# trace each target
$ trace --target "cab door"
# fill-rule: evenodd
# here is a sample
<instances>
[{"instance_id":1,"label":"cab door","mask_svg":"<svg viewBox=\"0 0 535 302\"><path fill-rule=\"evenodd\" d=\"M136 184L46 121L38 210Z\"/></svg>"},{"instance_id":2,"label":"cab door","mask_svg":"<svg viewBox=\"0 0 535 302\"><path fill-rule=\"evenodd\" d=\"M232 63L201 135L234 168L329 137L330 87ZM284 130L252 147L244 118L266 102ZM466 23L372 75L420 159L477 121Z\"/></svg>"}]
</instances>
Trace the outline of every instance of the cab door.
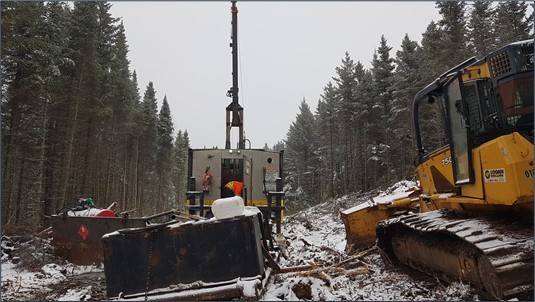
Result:
<instances>
[{"instance_id":1,"label":"cab door","mask_svg":"<svg viewBox=\"0 0 535 302\"><path fill-rule=\"evenodd\" d=\"M471 140L469 137L469 128L467 124L466 111L467 104L463 97L462 80L462 74L458 72L445 86L445 98L447 117L446 122L449 134L454 180L456 185L473 183L473 179L471 145Z\"/></svg>"}]
</instances>

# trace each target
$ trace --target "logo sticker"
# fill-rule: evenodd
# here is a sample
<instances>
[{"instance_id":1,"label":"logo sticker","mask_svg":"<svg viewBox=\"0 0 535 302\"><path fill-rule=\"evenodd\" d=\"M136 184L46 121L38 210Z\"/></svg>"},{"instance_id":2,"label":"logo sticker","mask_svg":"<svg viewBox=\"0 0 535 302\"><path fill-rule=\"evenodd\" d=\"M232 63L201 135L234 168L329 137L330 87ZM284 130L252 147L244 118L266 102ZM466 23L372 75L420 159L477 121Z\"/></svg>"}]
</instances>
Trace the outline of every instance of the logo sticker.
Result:
<instances>
[{"instance_id":1,"label":"logo sticker","mask_svg":"<svg viewBox=\"0 0 535 302\"><path fill-rule=\"evenodd\" d=\"M484 170L484 176L485 182L506 182L505 169L501 168L497 168L499 169L492 169Z\"/></svg>"}]
</instances>

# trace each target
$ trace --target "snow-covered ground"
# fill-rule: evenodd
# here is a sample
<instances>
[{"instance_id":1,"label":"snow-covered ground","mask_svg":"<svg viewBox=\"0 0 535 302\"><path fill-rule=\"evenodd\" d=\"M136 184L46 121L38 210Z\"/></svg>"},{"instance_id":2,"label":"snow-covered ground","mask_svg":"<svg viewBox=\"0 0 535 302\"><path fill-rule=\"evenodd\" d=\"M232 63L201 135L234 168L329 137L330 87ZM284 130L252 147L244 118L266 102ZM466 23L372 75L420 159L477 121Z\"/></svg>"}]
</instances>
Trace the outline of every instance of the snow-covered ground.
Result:
<instances>
[{"instance_id":1,"label":"snow-covered ground","mask_svg":"<svg viewBox=\"0 0 535 302\"><path fill-rule=\"evenodd\" d=\"M415 272L404 269L385 266L377 249L372 248L347 255L344 251L346 241L344 225L338 216L339 210L348 208L368 200L373 196L366 194L355 194L326 202L287 218L282 234L286 240L287 259L282 258L281 265L283 267L311 264L317 266L316 269L295 273L277 274L268 285L263 300L277 301L286 300L342 301L347 300L352 301L361 300L370 301L447 300L451 301L466 300L478 300L469 285L458 283L448 284ZM416 184L409 182L400 182L387 190L388 194L402 192ZM343 264L352 258L357 260L352 263ZM319 273L309 274L310 271Z\"/></svg>"},{"instance_id":2,"label":"snow-covered ground","mask_svg":"<svg viewBox=\"0 0 535 302\"><path fill-rule=\"evenodd\" d=\"M2 237L1 290L1 301L38 301L47 300L70 301L93 300L104 296L106 292L101 292L105 283L102 265L98 267L94 265L88 266L80 266L69 263L52 255L52 249L49 239L43 239L38 237L30 238L18 237L14 238Z\"/></svg>"},{"instance_id":3,"label":"snow-covered ground","mask_svg":"<svg viewBox=\"0 0 535 302\"><path fill-rule=\"evenodd\" d=\"M372 197L368 194L354 194L325 202L298 214L286 217L282 234L277 235L281 245L281 257L280 266L284 268L300 266L308 266L306 270L302 270L272 275L263 292L261 300L271 301L314 300L342 301L347 300L383 301L420 300L479 300L469 285L459 283L447 284L438 280L400 268L387 266L383 262L378 251L372 247L349 255L344 252L345 244L345 232L343 224L338 215L339 210L352 207ZM105 296L105 280L102 266L77 266L51 256L50 241L33 236L28 242L13 244L14 238L2 238L1 286L2 291L1 301L58 300L63 301L103 300ZM409 182L398 184L387 193L398 192L415 184Z\"/></svg>"}]
</instances>

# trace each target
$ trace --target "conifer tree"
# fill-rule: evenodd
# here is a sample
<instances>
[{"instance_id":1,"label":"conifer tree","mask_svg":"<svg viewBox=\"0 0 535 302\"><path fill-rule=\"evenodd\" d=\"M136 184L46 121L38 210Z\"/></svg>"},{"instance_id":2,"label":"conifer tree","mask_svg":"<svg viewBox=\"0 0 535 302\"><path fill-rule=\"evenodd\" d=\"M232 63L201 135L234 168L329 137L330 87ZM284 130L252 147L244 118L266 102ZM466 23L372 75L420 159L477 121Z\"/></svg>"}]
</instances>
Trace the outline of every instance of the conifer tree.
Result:
<instances>
[{"instance_id":1,"label":"conifer tree","mask_svg":"<svg viewBox=\"0 0 535 302\"><path fill-rule=\"evenodd\" d=\"M444 58L445 54L443 50L444 46L442 37L443 32L433 20L428 26L426 30L422 35L422 59L420 62L422 72L421 73L424 83L429 83L454 66L449 66ZM443 127L442 116L437 103L431 104L422 102L419 116L422 129L422 141L426 150L433 150L444 145L446 141ZM420 89L427 85L423 84Z\"/></svg>"},{"instance_id":2,"label":"conifer tree","mask_svg":"<svg viewBox=\"0 0 535 302\"><path fill-rule=\"evenodd\" d=\"M366 190L371 188L375 181L370 175L371 167L374 161L369 159L371 158L368 146L372 144L377 131L376 125L376 120L374 120L374 110L377 106L374 102L374 85L372 72L364 68L361 74L358 73L357 99L364 105L359 113L359 118L355 124L360 134L360 143L357 144L358 149L357 153L360 154L361 167L360 176L360 189Z\"/></svg>"},{"instance_id":3,"label":"conifer tree","mask_svg":"<svg viewBox=\"0 0 535 302\"><path fill-rule=\"evenodd\" d=\"M157 169L155 159L165 148L158 149L158 136L155 93L152 84L145 96L145 102L141 105L136 74L130 75L126 37L123 24L110 14L111 3L103 2L77 2L72 5L61 2L2 2L2 44L1 70L3 79L2 88L2 206L3 226L37 228L48 222L47 217L64 207L74 207L78 197L93 197L99 207L109 206L103 202L118 201L120 210L136 208L148 212L152 202L157 202L158 176L162 178L161 183L170 183L172 176L157 174L168 169ZM164 199L173 200L171 188ZM172 149L172 136L171 143L161 144ZM163 107L162 118L168 112ZM144 209L138 205L143 201Z\"/></svg>"},{"instance_id":4,"label":"conifer tree","mask_svg":"<svg viewBox=\"0 0 535 302\"><path fill-rule=\"evenodd\" d=\"M90 161L96 155L94 152L100 144L95 138L95 123L97 119L98 110L99 72L97 48L96 49L98 31L97 6L95 2L75 2L73 9L69 37L70 55L74 64L65 72L69 79L64 84L71 89L66 91L64 106L68 111L64 112L67 119L65 127L64 148L61 193L60 198L64 207L73 203L79 195L94 195L95 173L97 169Z\"/></svg>"},{"instance_id":5,"label":"conifer tree","mask_svg":"<svg viewBox=\"0 0 535 302\"><path fill-rule=\"evenodd\" d=\"M330 81L323 89L323 93L318 103L316 111L316 118L318 129L319 140L325 143L319 145L320 149L318 151L322 159L322 165L326 171L322 174L326 174L327 188L328 194L332 197L336 196L338 184L335 184L336 175L339 165L339 161L334 160L339 158L336 151L338 148L338 142L339 124L337 120L337 110L338 106L337 101L338 99L337 90Z\"/></svg>"},{"instance_id":6,"label":"conifer tree","mask_svg":"<svg viewBox=\"0 0 535 302\"><path fill-rule=\"evenodd\" d=\"M386 38L382 34L379 48L378 48L373 57L371 72L373 76L374 86L374 93L373 98L375 101L376 107L374 119L369 121L373 127L377 129L377 135L370 146L372 158L378 165L374 167L374 179L378 179L382 176L386 176L386 183L390 183L393 167L390 159L391 149L396 146L391 146L395 141L392 127L388 126L393 124L392 113L393 91L394 93L393 79L394 61L390 56L390 51L392 47L388 46ZM387 121L387 127L383 124Z\"/></svg>"},{"instance_id":7,"label":"conifer tree","mask_svg":"<svg viewBox=\"0 0 535 302\"><path fill-rule=\"evenodd\" d=\"M142 103L140 102L141 98L137 78L137 72L133 70L130 83L130 88L133 94L133 99L130 123L127 125L129 141L129 148L131 149L130 156L129 173L132 185L129 188L128 196L133 208L139 208L140 200L141 197L139 188L140 182L140 176L141 160L140 156L141 148L141 136L143 125L141 121L142 117Z\"/></svg>"},{"instance_id":8,"label":"conifer tree","mask_svg":"<svg viewBox=\"0 0 535 302\"><path fill-rule=\"evenodd\" d=\"M441 28L443 35L441 40L442 46L442 59L446 68L450 68L458 64L471 57L471 53L468 50L468 43L465 10L466 10L464 1L438 1L436 5L442 17L438 22Z\"/></svg>"},{"instance_id":9,"label":"conifer tree","mask_svg":"<svg viewBox=\"0 0 535 302\"><path fill-rule=\"evenodd\" d=\"M276 151L277 152L285 150L285 145L283 141L278 141L271 149L272 151Z\"/></svg>"},{"instance_id":10,"label":"conifer tree","mask_svg":"<svg viewBox=\"0 0 535 302\"><path fill-rule=\"evenodd\" d=\"M137 100L131 82L129 66L129 62L127 58L128 48L122 23L118 25L104 22L116 22L116 19L111 17L108 11L109 6L99 3L99 22L101 30L99 34L99 61L103 61L100 71L100 92L101 108L96 131L103 142L96 162L101 166L98 172L99 177L107 180L96 189L105 200L114 200L118 202L120 209L130 208L126 183L121 179L127 179L128 175L130 153L132 149L129 133L133 123L134 104Z\"/></svg>"},{"instance_id":11,"label":"conifer tree","mask_svg":"<svg viewBox=\"0 0 535 302\"><path fill-rule=\"evenodd\" d=\"M176 198L178 202L178 206L180 209L184 209L185 205L187 186L187 173L188 151L190 147L188 134L187 130L181 131L183 130L179 130L176 136L173 151L172 163L173 183L174 185Z\"/></svg>"},{"instance_id":12,"label":"conifer tree","mask_svg":"<svg viewBox=\"0 0 535 302\"><path fill-rule=\"evenodd\" d=\"M54 60L49 53L50 46L44 34L46 8L42 2L1 2L2 16L2 104L2 204L3 224L19 223L39 207L42 187L42 173L45 148L44 141L46 135L45 128L49 115L48 100L42 97L50 80L52 70L48 63Z\"/></svg>"},{"instance_id":13,"label":"conifer tree","mask_svg":"<svg viewBox=\"0 0 535 302\"><path fill-rule=\"evenodd\" d=\"M43 132L44 158L42 170L42 185L40 189L42 193L43 209L44 213L42 223L45 223L44 217L49 216L58 210L63 201L61 197L61 177L63 169L64 151L66 132L66 126L65 117L69 109L66 105L67 97L70 92L65 83L69 81L69 71L74 64L71 55L71 50L68 46L69 30L71 23L71 11L67 3L57 2L47 2L46 7L46 23L44 28L45 38L50 47L48 52L53 59L47 63L51 70L49 80L45 90L46 108L49 113L46 123L46 128Z\"/></svg>"},{"instance_id":14,"label":"conifer tree","mask_svg":"<svg viewBox=\"0 0 535 302\"><path fill-rule=\"evenodd\" d=\"M413 122L411 116L412 101L417 92L426 84L422 78L422 71L420 65L421 49L417 42L410 39L407 33L401 43L401 49L396 52L396 67L393 80L393 84L396 88L393 94L392 119L393 123L393 134L398 139L394 141L398 156L393 157L394 166L399 173L397 175L398 179L406 178L413 174L413 168L412 161L414 154L415 147L411 138Z\"/></svg>"},{"instance_id":15,"label":"conifer tree","mask_svg":"<svg viewBox=\"0 0 535 302\"><path fill-rule=\"evenodd\" d=\"M157 212L162 211L166 208L172 207L175 199L175 191L171 176L172 176L171 171L168 167L172 166L173 138L173 133L174 129L169 104L165 95L163 101L158 117L158 122L157 126L158 132L158 142L157 165L159 177L158 180L158 191Z\"/></svg>"},{"instance_id":16,"label":"conifer tree","mask_svg":"<svg viewBox=\"0 0 535 302\"><path fill-rule=\"evenodd\" d=\"M531 34L533 29L533 19L526 17L527 9L528 5L522 1L499 1L495 9L495 26L494 30L496 35L497 40L496 45L500 47L512 42L533 38Z\"/></svg>"},{"instance_id":17,"label":"conifer tree","mask_svg":"<svg viewBox=\"0 0 535 302\"><path fill-rule=\"evenodd\" d=\"M435 21L431 21L427 27L426 31L422 35L422 56L420 64L421 64L425 73L423 74L426 84L437 78L439 75L447 70L448 66L443 58L445 57L443 39L443 32Z\"/></svg>"},{"instance_id":18,"label":"conifer tree","mask_svg":"<svg viewBox=\"0 0 535 302\"><path fill-rule=\"evenodd\" d=\"M469 16L468 29L468 37L471 51L478 57L482 57L495 48L495 34L493 29L494 17L494 13L491 1L474 1L471 7L471 11Z\"/></svg>"},{"instance_id":19,"label":"conifer tree","mask_svg":"<svg viewBox=\"0 0 535 302\"><path fill-rule=\"evenodd\" d=\"M299 111L294 122L290 126L285 143L286 147L286 158L289 165L285 167L290 176L289 180L294 192L297 192L297 198L314 197L314 171L315 157L314 152L316 135L315 120L310 108L304 98L299 107Z\"/></svg>"},{"instance_id":20,"label":"conifer tree","mask_svg":"<svg viewBox=\"0 0 535 302\"><path fill-rule=\"evenodd\" d=\"M338 77L332 77L336 84L337 95L337 99L334 104L337 115L340 120L341 140L341 163L344 171L341 175L344 194L350 192L354 183L354 158L353 154L354 150L354 127L353 123L357 120L355 113L359 111L359 105L356 101L355 97L356 93L356 85L358 84L355 73L356 65L347 51L342 61L341 66L335 68Z\"/></svg>"},{"instance_id":21,"label":"conifer tree","mask_svg":"<svg viewBox=\"0 0 535 302\"><path fill-rule=\"evenodd\" d=\"M154 89L153 82L149 82L145 91L141 106L141 130L139 144L139 166L138 171L139 175L138 180L138 194L140 203L140 208L146 213L155 207L158 199L156 167L156 156L158 149L158 122L156 92Z\"/></svg>"}]
</instances>

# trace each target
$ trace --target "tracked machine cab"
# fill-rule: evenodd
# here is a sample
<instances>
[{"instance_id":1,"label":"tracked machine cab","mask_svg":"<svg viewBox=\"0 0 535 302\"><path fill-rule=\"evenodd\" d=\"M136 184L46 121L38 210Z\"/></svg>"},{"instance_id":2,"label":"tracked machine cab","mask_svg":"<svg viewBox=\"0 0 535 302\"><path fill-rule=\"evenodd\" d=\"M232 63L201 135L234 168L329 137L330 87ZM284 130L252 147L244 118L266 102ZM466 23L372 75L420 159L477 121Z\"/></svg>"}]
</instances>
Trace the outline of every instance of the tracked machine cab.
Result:
<instances>
[{"instance_id":1,"label":"tracked machine cab","mask_svg":"<svg viewBox=\"0 0 535 302\"><path fill-rule=\"evenodd\" d=\"M417 169L422 188L422 193L430 195L434 193L455 193L463 196L464 200L451 199L453 208L462 203L465 207L471 204L481 204L474 199L485 200L485 203L496 205L521 205L532 207L533 185L533 97L533 41L525 41L508 45L490 54L481 60L471 59L449 71L417 94L413 104L413 118L418 150ZM449 145L435 152L426 152L420 129L425 130L425 121L420 126L419 111L420 102L425 100L437 103L443 114L446 135L449 140Z\"/></svg>"}]
</instances>

